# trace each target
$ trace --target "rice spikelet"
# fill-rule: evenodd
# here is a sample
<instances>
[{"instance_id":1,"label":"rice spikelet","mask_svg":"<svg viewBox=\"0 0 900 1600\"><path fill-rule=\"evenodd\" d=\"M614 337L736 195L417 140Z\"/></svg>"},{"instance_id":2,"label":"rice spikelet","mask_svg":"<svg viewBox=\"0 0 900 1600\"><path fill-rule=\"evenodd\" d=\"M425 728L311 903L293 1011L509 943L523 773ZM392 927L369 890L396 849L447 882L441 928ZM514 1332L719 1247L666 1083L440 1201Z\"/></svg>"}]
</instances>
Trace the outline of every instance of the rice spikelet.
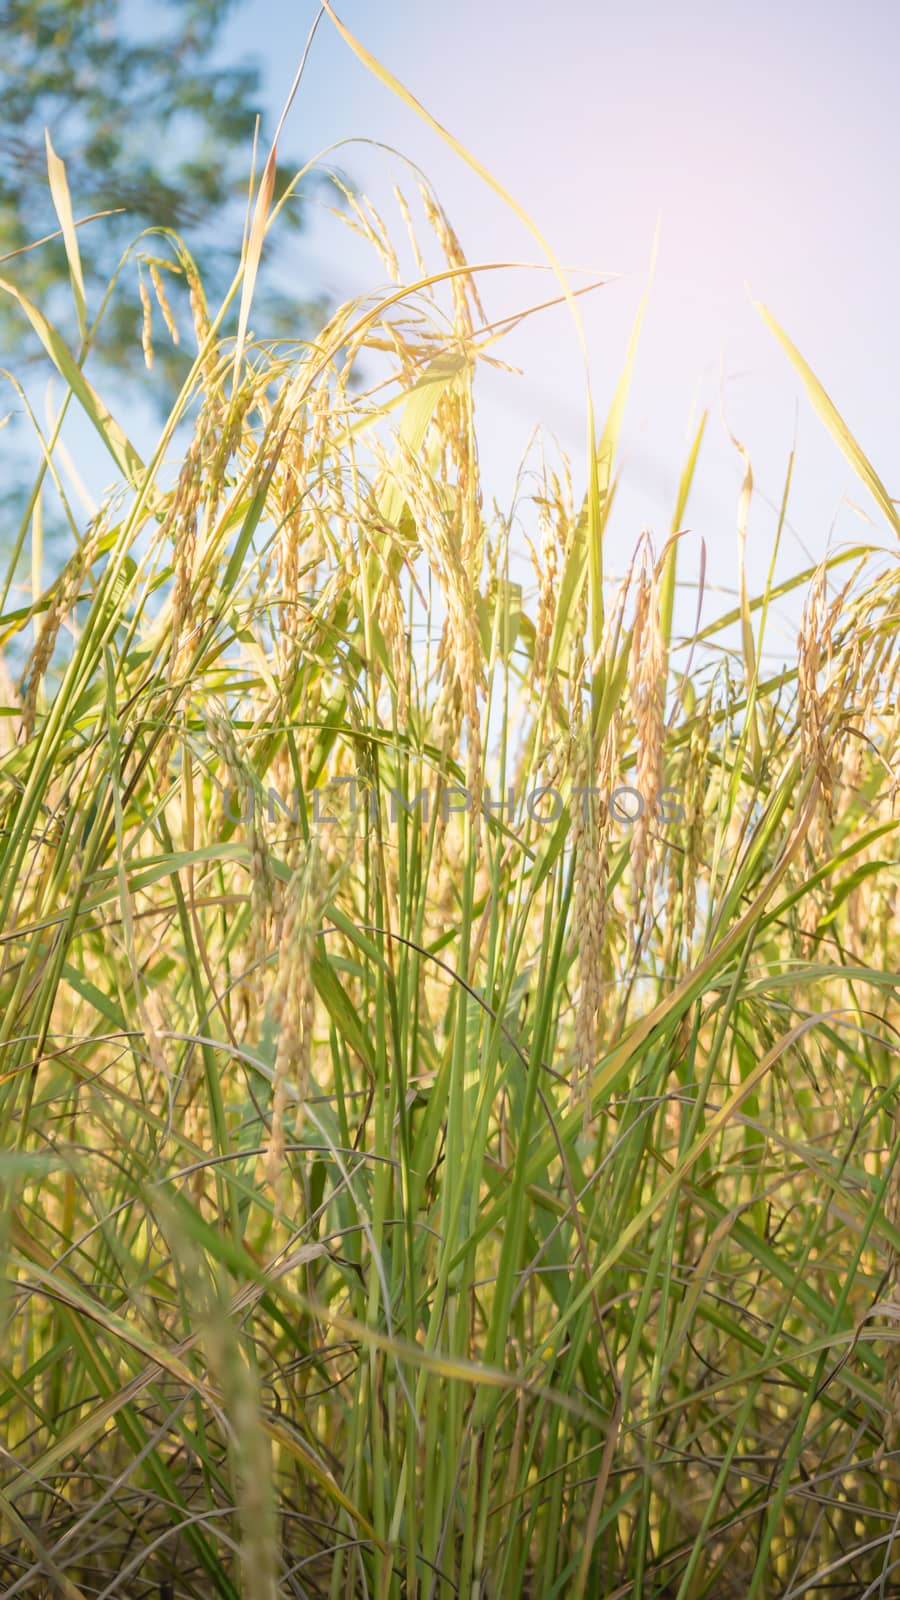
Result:
<instances>
[{"instance_id":1,"label":"rice spikelet","mask_svg":"<svg viewBox=\"0 0 900 1600\"><path fill-rule=\"evenodd\" d=\"M143 277L139 277L139 293L142 310L142 316L141 339L143 355L147 370L152 370L154 359L154 354L152 342L152 311L150 297Z\"/></svg>"},{"instance_id":2,"label":"rice spikelet","mask_svg":"<svg viewBox=\"0 0 900 1600\"><path fill-rule=\"evenodd\" d=\"M250 914L249 967L254 974L245 997L252 997L261 1005L264 1000L265 965L268 957L270 928L278 909L277 888L264 827L263 807L235 737L232 725L223 708L213 704L207 708L205 718L207 735L211 747L219 761L226 781L223 809L228 820L234 820L235 799L249 848L251 885Z\"/></svg>"},{"instance_id":3,"label":"rice spikelet","mask_svg":"<svg viewBox=\"0 0 900 1600\"><path fill-rule=\"evenodd\" d=\"M321 861L318 842L313 836L298 867L286 889L283 920L272 1012L279 1031L274 1068L271 1129L265 1159L266 1176L276 1196L276 1213L281 1214L285 1199L285 1117L289 1080L293 1079L299 1096L295 1116L295 1136L302 1130L304 1106L310 1080L315 1001L312 971L318 918L321 912Z\"/></svg>"},{"instance_id":4,"label":"rice spikelet","mask_svg":"<svg viewBox=\"0 0 900 1600\"><path fill-rule=\"evenodd\" d=\"M573 919L573 942L578 951L580 979L575 1012L575 1071L569 1091L573 1101L579 1088L586 1101L590 1086L590 1073L597 1060L599 1027L603 1006L605 967L605 936L608 905L610 822L609 794L613 785L617 753L616 727L614 718L602 741L595 773L587 759L587 741L582 738L582 753L576 765L576 789L599 789L599 796L587 792L573 796L572 841L576 853Z\"/></svg>"},{"instance_id":5,"label":"rice spikelet","mask_svg":"<svg viewBox=\"0 0 900 1600\"><path fill-rule=\"evenodd\" d=\"M180 337L157 264L150 262L149 269L157 302L167 329L174 345L179 345Z\"/></svg>"},{"instance_id":6,"label":"rice spikelet","mask_svg":"<svg viewBox=\"0 0 900 1600\"><path fill-rule=\"evenodd\" d=\"M52 660L61 629L76 603L85 579L95 558L103 522L102 515L97 517L90 532L82 545L69 560L51 591L51 597L42 619L37 639L20 680L22 702L20 738L29 739L34 728L38 691Z\"/></svg>"},{"instance_id":7,"label":"rice spikelet","mask_svg":"<svg viewBox=\"0 0 900 1600\"><path fill-rule=\"evenodd\" d=\"M629 683L637 746L637 760L634 786L642 799L631 837L631 940L635 958L639 952L647 904L653 892L656 858L654 836L660 789L662 785L666 658L660 619L659 571L653 569L649 540L644 540L642 565L639 571L629 667Z\"/></svg>"}]
</instances>

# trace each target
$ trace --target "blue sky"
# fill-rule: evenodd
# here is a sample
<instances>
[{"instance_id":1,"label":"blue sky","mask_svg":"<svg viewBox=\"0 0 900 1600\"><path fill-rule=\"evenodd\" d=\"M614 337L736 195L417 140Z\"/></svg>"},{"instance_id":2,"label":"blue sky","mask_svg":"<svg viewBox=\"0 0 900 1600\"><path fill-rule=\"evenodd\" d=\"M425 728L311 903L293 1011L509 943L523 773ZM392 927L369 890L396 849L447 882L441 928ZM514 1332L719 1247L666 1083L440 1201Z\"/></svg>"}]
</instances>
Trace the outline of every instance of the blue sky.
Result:
<instances>
[{"instance_id":1,"label":"blue sky","mask_svg":"<svg viewBox=\"0 0 900 1600\"><path fill-rule=\"evenodd\" d=\"M633 0L625 7L561 0L552 10L531 0L365 3L342 0L340 16L359 37L526 207L567 265L623 275L584 304L593 386L601 413L612 392L648 270L657 221L661 240L625 434L622 487L608 565L621 566L643 526L665 537L694 412L711 409L696 498L689 511L693 566L703 536L711 584L735 584L736 510L742 468L727 429L750 450L757 487L747 550L751 582L765 577L786 464L796 428L798 462L780 571L786 573L835 544L866 537L872 507L804 398L794 373L752 306L753 297L767 303L813 366L891 488L899 405L893 377L900 355L900 324L893 313L900 253L895 201L900 132L895 114L900 8L883 3L683 4ZM355 60L326 17L320 26L287 136L305 156L339 139L360 138L391 144L425 168L473 260L539 258L523 226L444 144ZM577 342L567 312L553 312L533 321L507 350L525 376L485 381L480 401L488 480L502 500L532 422L555 431L584 481L583 383ZM253 0L235 13L233 41L251 40L262 65L273 119L289 85L316 7ZM322 220L286 267L346 294L371 286L374 266ZM341 163L386 211L400 163L364 143L341 150ZM513 272L491 280L485 296L492 316L544 296L544 280Z\"/></svg>"},{"instance_id":2,"label":"blue sky","mask_svg":"<svg viewBox=\"0 0 900 1600\"><path fill-rule=\"evenodd\" d=\"M895 187L900 158L894 69L900 57L900 7L877 0L739 4L734 0L631 0L625 5L560 0L552 11L535 0L383 0L340 0L341 18L528 210L578 283L598 275L619 275L582 304L596 409L603 416L623 361L636 308L646 287L657 226L659 246L622 443L620 487L606 557L606 572L622 572L643 528L665 540L693 426L704 407L710 415L680 558L682 578L697 579L702 539L707 569L706 621L728 606L737 577L737 505L743 469L728 430L748 447L756 479L746 556L751 590L765 582L789 453L796 434L796 465L778 575L787 576L841 544L873 538L892 546L859 482L815 416L789 363L753 307L754 297L768 305L814 368L889 487L900 495L893 469L900 408L894 374L900 365L900 320L893 314L900 257ZM332 157L402 231L391 193L394 180L410 183L401 158L375 146L389 145L426 170L472 261L541 261L539 249L517 218L444 142L358 62L326 16L321 23L281 147L305 156L347 140ZM567 309L532 318L501 350L523 375L482 374L478 399L483 469L489 493L508 507L516 468L533 425L541 423L569 454L578 493L585 483L584 380L578 341ZM269 125L276 122L317 9L311 0L245 0L234 9L225 54L261 63ZM337 300L376 288L384 274L366 248L313 204L308 231L281 251L279 271L297 280L302 298L325 288ZM497 319L553 293L550 275L516 270L484 278L488 315ZM790 601L776 607L767 645L781 659L792 653L799 607ZM98 490L109 474L85 426L75 438L79 462ZM675 621L692 626L697 596L685 587ZM139 439L148 419L132 407L126 422Z\"/></svg>"}]
</instances>

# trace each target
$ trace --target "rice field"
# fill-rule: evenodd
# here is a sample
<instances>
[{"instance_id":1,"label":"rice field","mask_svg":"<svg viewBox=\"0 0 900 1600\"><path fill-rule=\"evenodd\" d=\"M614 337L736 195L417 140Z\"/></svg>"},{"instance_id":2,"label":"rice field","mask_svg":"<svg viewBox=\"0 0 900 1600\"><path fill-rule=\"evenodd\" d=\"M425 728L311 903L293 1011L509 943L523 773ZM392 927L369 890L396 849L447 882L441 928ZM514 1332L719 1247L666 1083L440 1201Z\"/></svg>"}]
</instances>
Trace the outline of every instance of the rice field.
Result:
<instances>
[{"instance_id":1,"label":"rice field","mask_svg":"<svg viewBox=\"0 0 900 1600\"><path fill-rule=\"evenodd\" d=\"M451 221L424 181L386 219L349 193L347 217L372 247L372 295L339 307L312 342L268 343L252 319L252 289L266 233L279 225L269 164L257 189L237 276L222 307L210 306L188 249L173 236L142 237L122 271L142 271L145 358L174 333L194 352L182 393L145 460L86 375L93 324L78 351L7 282L77 411L96 429L119 485L90 519L75 496L59 430L40 435L41 467L9 546L0 618L0 1251L2 1255L0 1574L3 1596L357 1600L874 1597L900 1595L900 1282L898 816L900 786L899 513L880 477L785 333L771 325L868 496L872 537L752 594L740 566L736 607L677 628L691 493L704 464L701 420L666 529L635 533L629 570L613 582L603 566L628 368L604 416L585 398L585 459L572 465L539 440L498 511L481 480L479 372L504 354ZM64 558L33 592L26 578L45 499L67 518ZM789 598L801 617L794 657L772 672L765 647L772 608ZM78 291L78 241L58 169L54 192ZM734 535L741 556L753 490L749 462Z\"/></svg>"}]
</instances>

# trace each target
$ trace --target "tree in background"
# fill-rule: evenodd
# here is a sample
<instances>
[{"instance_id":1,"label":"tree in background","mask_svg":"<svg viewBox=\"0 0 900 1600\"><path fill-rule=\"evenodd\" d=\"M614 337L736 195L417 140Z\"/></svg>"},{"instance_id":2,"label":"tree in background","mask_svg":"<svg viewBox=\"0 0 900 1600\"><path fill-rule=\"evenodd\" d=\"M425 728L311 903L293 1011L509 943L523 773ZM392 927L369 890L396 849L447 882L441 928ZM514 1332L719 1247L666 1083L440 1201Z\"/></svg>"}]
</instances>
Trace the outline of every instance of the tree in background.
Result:
<instances>
[{"instance_id":1,"label":"tree in background","mask_svg":"<svg viewBox=\"0 0 900 1600\"><path fill-rule=\"evenodd\" d=\"M79 228L79 242L91 315L124 250L142 229L156 225L182 232L213 298L234 271L235 208L245 208L253 137L261 103L260 76L255 66L229 64L223 36L227 21L241 0L165 0L141 9L110 0L7 0L0 4L2 125L0 129L0 257L6 257L58 228L48 184L45 128L65 166L76 218L107 210L118 213ZM138 271L129 266L118 283L93 347L118 378L127 377L141 360L142 310ZM59 239L4 262L0 270L46 310L52 307L68 333L71 308L65 251ZM299 334L313 308L278 289L268 249L257 299L267 331ZM0 361L21 371L21 358L34 352L31 332L13 301L0 295ZM156 344L156 361L170 381L153 387L165 400L186 357L167 339ZM283 219L296 230L301 224L301 204L292 198ZM150 239L146 253L164 255L164 242ZM279 172L279 190L300 163Z\"/></svg>"}]
</instances>

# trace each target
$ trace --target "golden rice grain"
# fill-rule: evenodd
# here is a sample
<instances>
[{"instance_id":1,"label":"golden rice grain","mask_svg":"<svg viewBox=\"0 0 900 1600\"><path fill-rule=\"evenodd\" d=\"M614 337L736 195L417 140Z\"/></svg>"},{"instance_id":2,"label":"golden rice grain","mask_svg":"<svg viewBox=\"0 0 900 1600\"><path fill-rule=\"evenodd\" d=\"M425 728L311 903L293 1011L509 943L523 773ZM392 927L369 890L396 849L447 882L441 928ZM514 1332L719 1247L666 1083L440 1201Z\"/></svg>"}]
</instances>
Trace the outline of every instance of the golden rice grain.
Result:
<instances>
[{"instance_id":1,"label":"golden rice grain","mask_svg":"<svg viewBox=\"0 0 900 1600\"><path fill-rule=\"evenodd\" d=\"M666 657L660 618L660 572L653 567L649 540L644 540L637 580L637 590L629 665L629 686L637 749L634 785L642 800L631 833L630 867L631 873L631 942L636 953L647 932L657 856L655 839L659 796L662 787Z\"/></svg>"},{"instance_id":2,"label":"golden rice grain","mask_svg":"<svg viewBox=\"0 0 900 1600\"><path fill-rule=\"evenodd\" d=\"M139 277L139 292L142 309L142 327L141 336L142 348L146 369L151 370L153 366L154 356L152 341L152 314L151 303L148 291L142 277Z\"/></svg>"},{"instance_id":3,"label":"golden rice grain","mask_svg":"<svg viewBox=\"0 0 900 1600\"><path fill-rule=\"evenodd\" d=\"M156 264L151 262L149 268L152 283L159 308L173 344L177 346L180 342L180 337L166 293L160 272Z\"/></svg>"},{"instance_id":4,"label":"golden rice grain","mask_svg":"<svg viewBox=\"0 0 900 1600\"><path fill-rule=\"evenodd\" d=\"M276 1195L276 1207L280 1214L285 1198L285 1112L290 1078L294 1081L298 1097L294 1128L296 1138L302 1129L305 1101L309 1088L315 1006L315 994L312 969L317 925L322 903L322 864L317 840L313 837L285 892L283 922L273 1000L273 1014L278 1033L273 1080L271 1127L265 1159L266 1177Z\"/></svg>"}]
</instances>

